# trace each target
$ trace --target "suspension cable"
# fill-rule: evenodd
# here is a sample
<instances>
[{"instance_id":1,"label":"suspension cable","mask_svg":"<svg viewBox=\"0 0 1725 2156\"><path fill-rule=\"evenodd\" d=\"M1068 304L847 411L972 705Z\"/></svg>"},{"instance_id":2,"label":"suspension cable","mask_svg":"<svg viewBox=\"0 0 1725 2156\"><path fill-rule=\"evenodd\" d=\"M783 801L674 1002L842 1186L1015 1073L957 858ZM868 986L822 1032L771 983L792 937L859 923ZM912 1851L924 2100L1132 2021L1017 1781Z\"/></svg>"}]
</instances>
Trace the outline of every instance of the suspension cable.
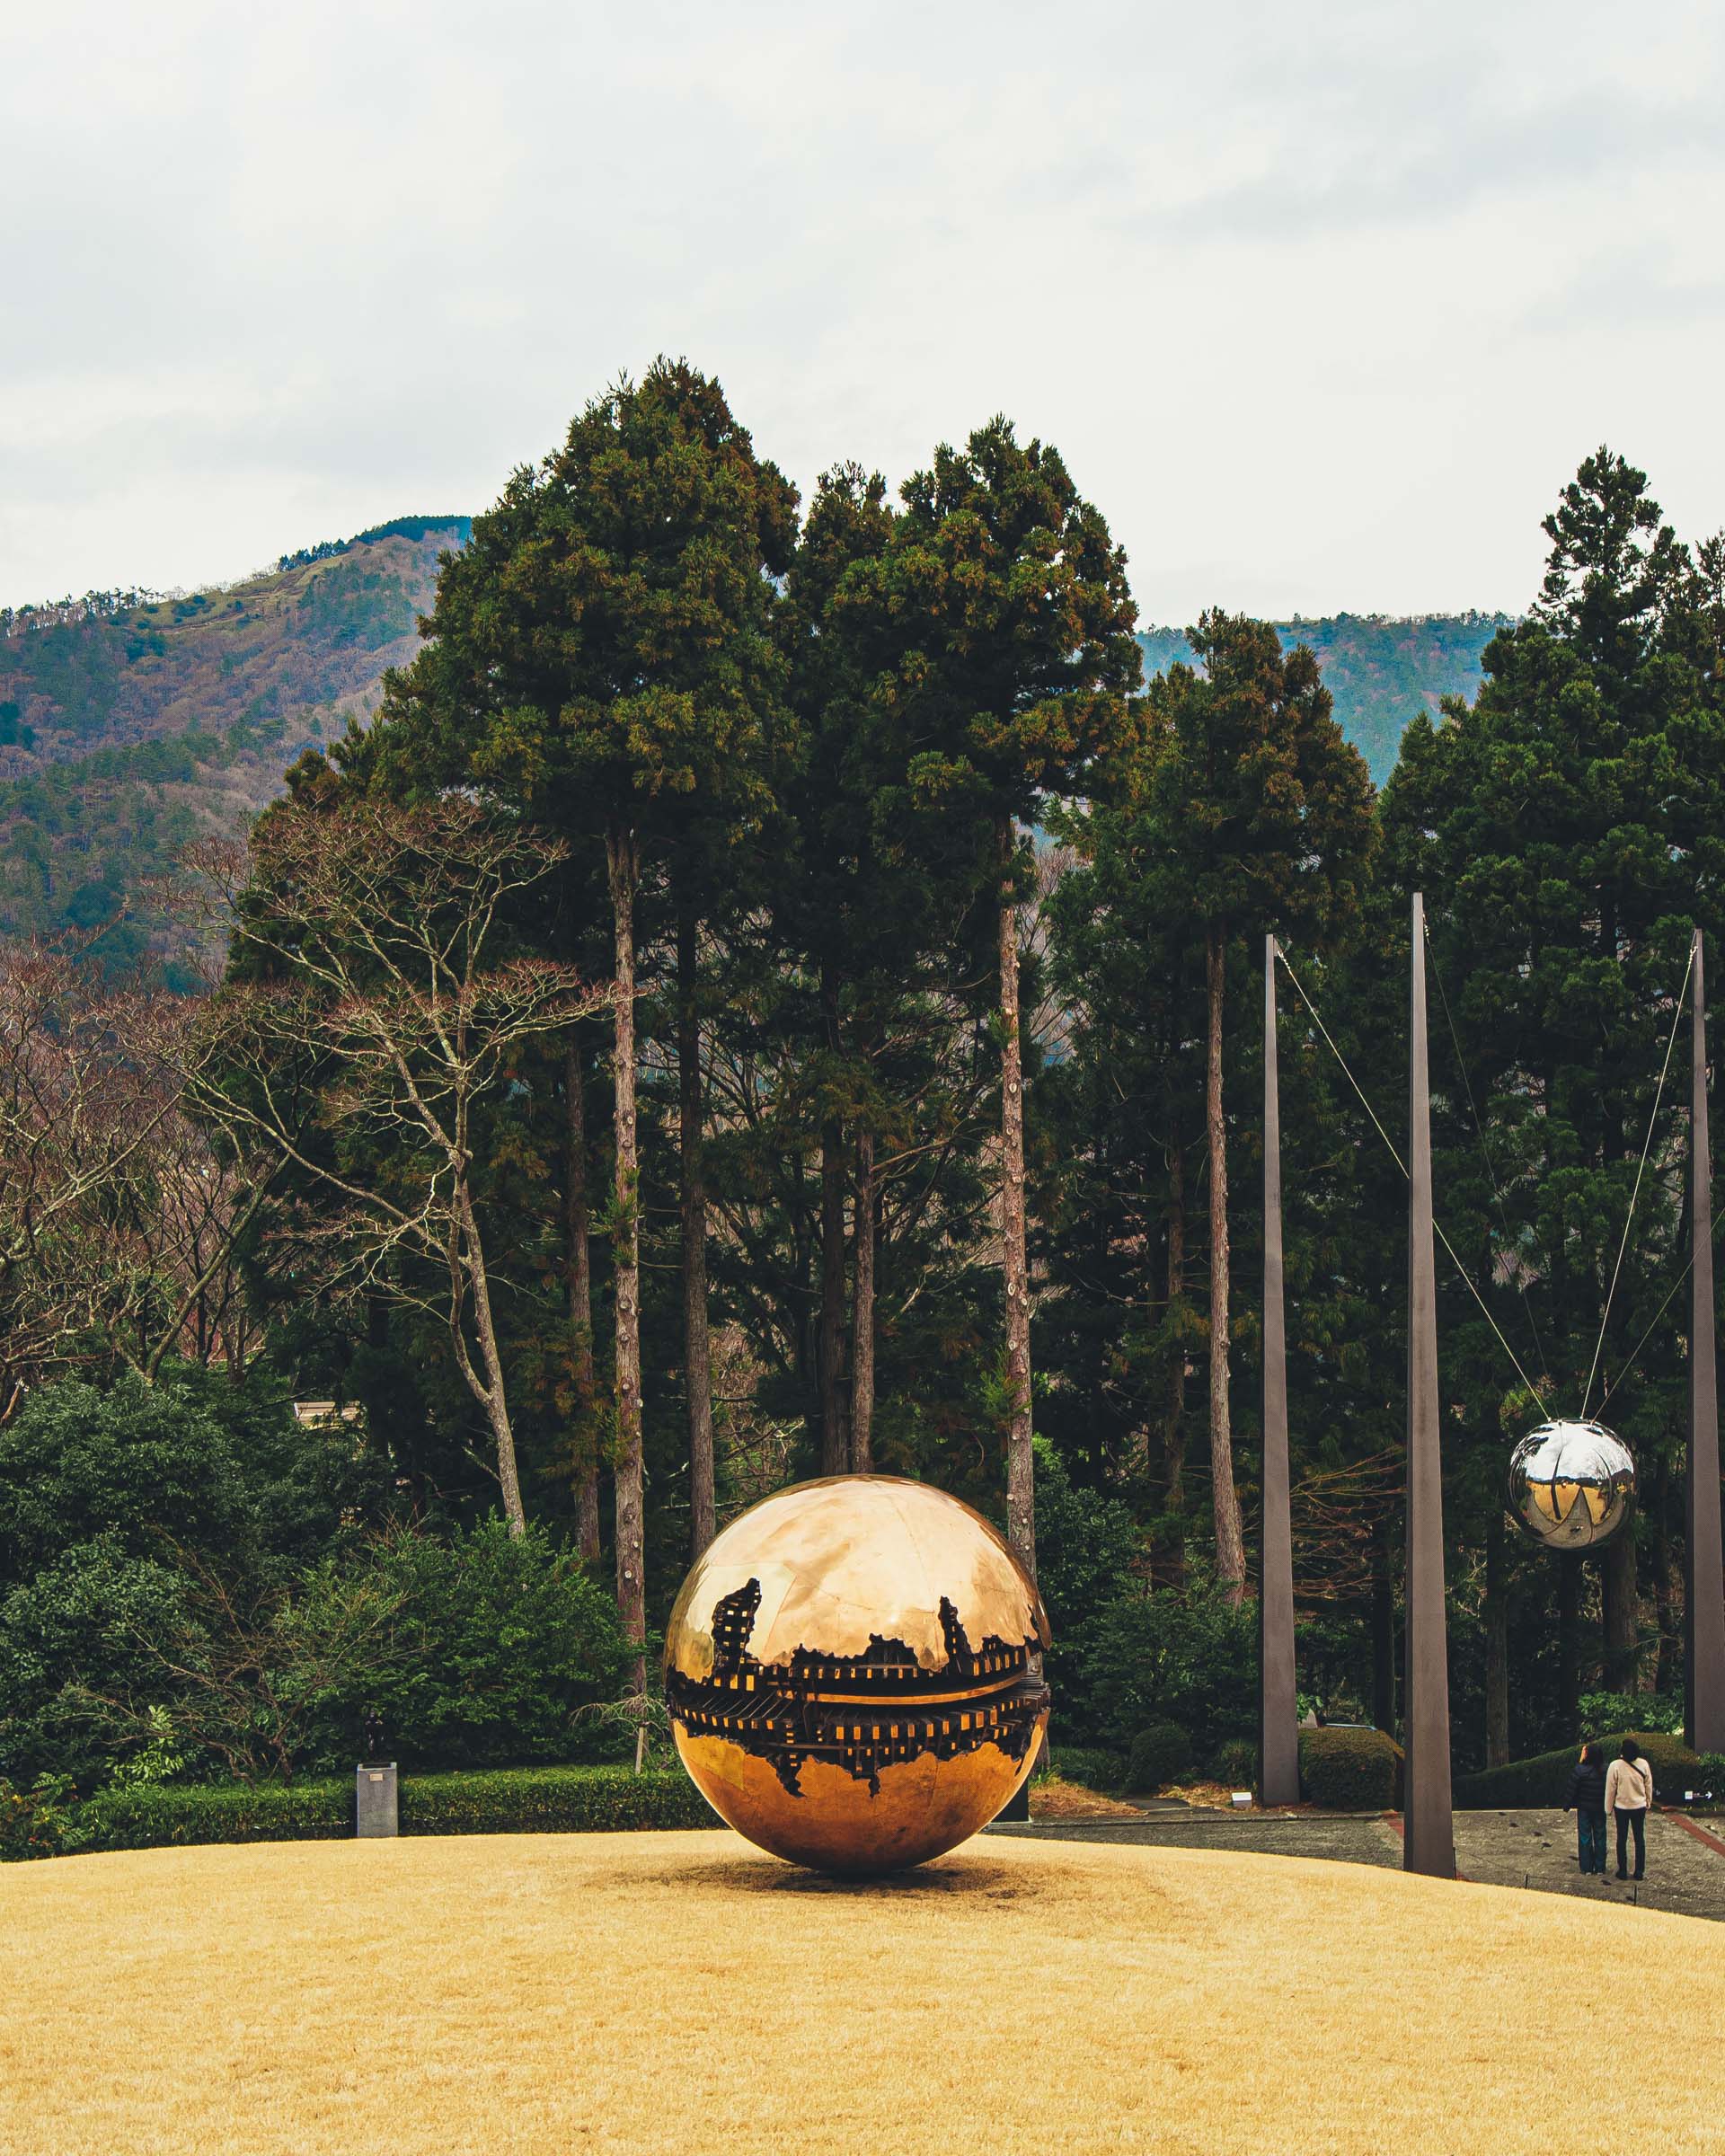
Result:
<instances>
[{"instance_id":1,"label":"suspension cable","mask_svg":"<svg viewBox=\"0 0 1725 2156\"><path fill-rule=\"evenodd\" d=\"M1640 1189L1650 1149L1694 964L1694 946L1692 939L1684 981L1675 1003L1671 1030L1632 1190L1618 1253L1611 1278L1582 1404L1580 1419L1586 1421L1588 1406L1606 1335L1613 1300L1631 1232Z\"/></svg>"},{"instance_id":2,"label":"suspension cable","mask_svg":"<svg viewBox=\"0 0 1725 2156\"><path fill-rule=\"evenodd\" d=\"M1424 923L1424 934L1432 976L1436 980L1460 1075L1507 1251L1515 1241L1487 1147L1483 1125L1473 1095L1463 1050L1438 966L1429 919ZM1516 1285L1528 1324L1542 1373L1548 1385L1552 1382L1530 1301L1527 1295L1522 1268L1517 1265ZM1552 1269L1549 1253L1544 1254L1548 1277Z\"/></svg>"},{"instance_id":3,"label":"suspension cable","mask_svg":"<svg viewBox=\"0 0 1725 2156\"><path fill-rule=\"evenodd\" d=\"M1277 952L1311 1015L1365 1110L1405 1180L1411 1180L1405 1163L1353 1072L1324 1023L1308 990L1294 969L1278 939ZM1435 1233L1478 1305L1489 1326L1525 1387L1546 1418L1550 1415L1538 1388L1529 1377L1443 1228L1434 1218Z\"/></svg>"}]
</instances>

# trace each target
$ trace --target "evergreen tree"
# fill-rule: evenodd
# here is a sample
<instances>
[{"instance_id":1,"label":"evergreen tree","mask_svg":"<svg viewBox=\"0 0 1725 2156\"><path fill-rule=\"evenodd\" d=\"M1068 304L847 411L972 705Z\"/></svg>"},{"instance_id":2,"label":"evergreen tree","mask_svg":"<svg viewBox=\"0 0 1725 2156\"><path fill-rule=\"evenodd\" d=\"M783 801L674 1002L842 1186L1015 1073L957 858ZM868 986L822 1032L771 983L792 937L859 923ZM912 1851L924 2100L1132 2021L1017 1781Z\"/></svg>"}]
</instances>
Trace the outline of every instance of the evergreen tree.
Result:
<instances>
[{"instance_id":1,"label":"evergreen tree","mask_svg":"<svg viewBox=\"0 0 1725 2156\"><path fill-rule=\"evenodd\" d=\"M1675 1651L1669 1526L1659 1502L1685 1419L1677 1307L1659 1312L1687 1243L1679 1088L1670 1088L1641 1168L1694 924L1717 937L1725 852L1725 732L1707 664L1706 585L1646 492L1646 476L1605 448L1585 461L1544 526L1552 546L1540 599L1528 621L1494 639L1476 702L1447 706L1441 728L1416 722L1383 804L1391 869L1401 886L1425 885L1437 969L1448 981L1468 1086L1484 1118L1484 1161L1464 1097L1452 1096L1444 1188L1451 1234L1522 1355L1555 1412L1605 1412L1638 1451L1652 1498L1637 1524L1645 1570L1639 1580L1634 1535L1608 1549L1597 1575L1606 1676L1619 1687L1636 1681L1644 1639L1657 1649L1646 1674L1668 1674ZM1534 1406L1468 1297L1450 1321L1473 1452L1464 1465L1494 1509L1505 1449ZM1591 1586L1579 1560L1556 1568L1555 1717L1572 1723L1583 1672L1582 1625ZM1494 1638L1506 1627L1505 1597L1551 1593L1526 1561L1498 1567L1485 1618ZM1487 1712L1501 1733L1506 1657ZM1614 1293L1613 1281L1639 1176L1633 1229ZM1662 1617L1650 1629L1641 1605L1649 1589Z\"/></svg>"},{"instance_id":2,"label":"evergreen tree","mask_svg":"<svg viewBox=\"0 0 1725 2156\"><path fill-rule=\"evenodd\" d=\"M1047 800L1083 793L1094 764L1117 753L1132 732L1131 690L1141 673L1124 560L1099 511L1078 493L1057 450L1036 440L1021 445L1009 420L999 416L972 434L962 450L942 445L929 468L908 480L893 542L875 569L870 597L878 617L894 623L902 647L879 691L922 744L907 764L908 789L923 808L974 826L979 884L992 895L995 931L1001 1151L999 1223L1004 1310L1008 1534L1032 1570L1035 1555L1029 1286L1024 1208L1023 1079L1020 1001L1019 911L1032 892L1022 828L1035 821Z\"/></svg>"},{"instance_id":3,"label":"evergreen tree","mask_svg":"<svg viewBox=\"0 0 1725 2156\"><path fill-rule=\"evenodd\" d=\"M472 545L447 565L429 623L430 652L392 693L405 749L429 728L477 781L511 795L554 825L603 839L614 927L614 1262L617 1598L629 1639L644 1642L646 1623L637 1085L637 906L647 861L720 813L744 823L768 806L763 755L782 708L772 579L787 567L795 529L795 490L757 455L717 384L682 361L659 360L637 385L625 380L577 416L560 451L514 475L495 509L474 520Z\"/></svg>"},{"instance_id":4,"label":"evergreen tree","mask_svg":"<svg viewBox=\"0 0 1725 2156\"><path fill-rule=\"evenodd\" d=\"M1303 646L1286 654L1269 624L1212 611L1190 633L1204 673L1175 665L1148 692L1152 734L1146 780L1202 943L1206 999L1205 1119L1209 1211L1209 1440L1217 1572L1235 1600L1245 1591L1244 1550L1232 1458L1229 1355L1230 1304L1227 1162L1223 1091L1224 1021L1228 955L1235 939L1271 932L1304 944L1333 937L1355 904L1373 845L1372 792L1365 764L1341 735L1314 658Z\"/></svg>"}]
</instances>

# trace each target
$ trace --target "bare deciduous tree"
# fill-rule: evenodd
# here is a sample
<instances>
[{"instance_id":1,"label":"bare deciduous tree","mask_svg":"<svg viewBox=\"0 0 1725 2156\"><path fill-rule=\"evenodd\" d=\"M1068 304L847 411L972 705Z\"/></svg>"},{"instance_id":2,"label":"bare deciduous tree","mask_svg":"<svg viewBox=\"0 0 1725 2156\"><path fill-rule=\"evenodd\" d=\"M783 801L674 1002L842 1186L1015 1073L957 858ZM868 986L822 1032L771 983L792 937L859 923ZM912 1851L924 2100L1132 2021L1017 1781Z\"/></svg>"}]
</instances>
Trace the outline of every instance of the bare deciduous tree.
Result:
<instances>
[{"instance_id":1,"label":"bare deciduous tree","mask_svg":"<svg viewBox=\"0 0 1725 2156\"><path fill-rule=\"evenodd\" d=\"M437 1312L446 1325L459 1371L491 1427L505 1511L515 1533L526 1527L504 1367L494 1314L495 1275L482 1233L475 1175L475 1114L507 1082L521 1047L610 1001L610 989L588 990L567 964L509 954L508 914L565 855L564 846L466 797L452 796L411 809L361 797L330 808L297 800L273 810L254 833L249 854L210 844L193 860L235 909L235 976L209 1003L209 1050L193 1079L199 1104L272 1152L309 1195L295 1227L303 1249L319 1255L323 1277ZM353 1164L367 1147L383 1151L387 1171Z\"/></svg>"}]
</instances>

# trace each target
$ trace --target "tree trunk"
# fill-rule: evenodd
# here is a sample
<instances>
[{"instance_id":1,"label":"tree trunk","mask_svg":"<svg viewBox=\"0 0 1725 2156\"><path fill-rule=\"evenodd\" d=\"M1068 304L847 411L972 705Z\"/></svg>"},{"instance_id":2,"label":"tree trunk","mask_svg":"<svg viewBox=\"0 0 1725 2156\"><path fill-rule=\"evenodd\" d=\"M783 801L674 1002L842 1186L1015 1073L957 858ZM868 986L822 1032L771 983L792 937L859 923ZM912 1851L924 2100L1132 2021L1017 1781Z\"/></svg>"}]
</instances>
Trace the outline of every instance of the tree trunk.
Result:
<instances>
[{"instance_id":1,"label":"tree trunk","mask_svg":"<svg viewBox=\"0 0 1725 2156\"><path fill-rule=\"evenodd\" d=\"M1002 1118L1003 1153L1000 1217L1005 1311L1005 1358L1009 1410L1007 1439L1007 1527L1009 1542L1033 1577L1035 1574L1034 1482L1030 1348L1030 1312L1026 1246L1023 1114L1019 999L1016 897L1012 879L1014 834L1009 818L998 827L1002 877L999 912L999 1004L1002 1025Z\"/></svg>"},{"instance_id":2,"label":"tree trunk","mask_svg":"<svg viewBox=\"0 0 1725 2156\"><path fill-rule=\"evenodd\" d=\"M1507 1549L1502 1512L1494 1507L1487 1526L1485 1562L1485 1756L1488 1768L1508 1763L1511 1758L1509 1727L1509 1637Z\"/></svg>"},{"instance_id":3,"label":"tree trunk","mask_svg":"<svg viewBox=\"0 0 1725 2156\"><path fill-rule=\"evenodd\" d=\"M824 1475L842 1475L851 1469L844 1380L845 1248L845 1171L842 1127L834 1122L823 1125L821 1168L821 1303L818 1352L821 1411L821 1471Z\"/></svg>"},{"instance_id":4,"label":"tree trunk","mask_svg":"<svg viewBox=\"0 0 1725 2156\"><path fill-rule=\"evenodd\" d=\"M1640 1621L1636 1571L1636 1551L1633 1534L1624 1530L1606 1548L1603 1555L1602 1583L1604 1630L1605 1683L1607 1690L1627 1692L1637 1689Z\"/></svg>"},{"instance_id":5,"label":"tree trunk","mask_svg":"<svg viewBox=\"0 0 1725 2156\"><path fill-rule=\"evenodd\" d=\"M1662 1459L1652 1462L1646 1507L1654 1526L1650 1559L1653 1580L1657 1629L1657 1639L1652 1660L1652 1690L1665 1688L1674 1663L1681 1651L1682 1619L1676 1598L1670 1532L1671 1489L1669 1474Z\"/></svg>"},{"instance_id":6,"label":"tree trunk","mask_svg":"<svg viewBox=\"0 0 1725 2156\"><path fill-rule=\"evenodd\" d=\"M1209 1439L1217 1576L1229 1602L1237 1605L1245 1596L1245 1566L1243 1529L1232 1462L1229 1388L1229 1256L1225 1135L1223 1110L1222 1050L1225 953L1219 927L1212 923L1207 934L1208 1032L1206 1113L1209 1185L1210 1265L1209 1381Z\"/></svg>"},{"instance_id":7,"label":"tree trunk","mask_svg":"<svg viewBox=\"0 0 1725 2156\"><path fill-rule=\"evenodd\" d=\"M1558 1557L1558 1715L1566 1729L1573 1729L1579 1715L1580 1661L1580 1611L1584 1560L1575 1555L1564 1554Z\"/></svg>"},{"instance_id":8,"label":"tree trunk","mask_svg":"<svg viewBox=\"0 0 1725 2156\"><path fill-rule=\"evenodd\" d=\"M1165 1494L1164 1509L1172 1524L1168 1538L1167 1571L1176 1585L1184 1576L1184 1529L1180 1524L1184 1512L1186 1345L1182 1337L1172 1342L1162 1433L1162 1463ZM1165 1149L1169 1189L1167 1228L1167 1310L1171 1316L1185 1294L1186 1241L1186 1206L1183 1147L1177 1135Z\"/></svg>"},{"instance_id":9,"label":"tree trunk","mask_svg":"<svg viewBox=\"0 0 1725 2156\"><path fill-rule=\"evenodd\" d=\"M679 907L677 928L679 1109L681 1167L685 1361L689 1441L692 1557L698 1560L713 1538L715 1528L714 1467L706 1257L706 1204L702 1162L703 1093L697 995L698 927L694 906L686 900Z\"/></svg>"},{"instance_id":10,"label":"tree trunk","mask_svg":"<svg viewBox=\"0 0 1725 2156\"><path fill-rule=\"evenodd\" d=\"M644 1649L644 1484L640 1336L640 1286L636 1091L634 906L640 874L639 841L632 829L615 826L607 835L607 862L615 927L615 1508L616 1595L626 1641ZM645 1652L638 1652L630 1666L630 1681L636 1693L645 1691Z\"/></svg>"},{"instance_id":11,"label":"tree trunk","mask_svg":"<svg viewBox=\"0 0 1725 2156\"><path fill-rule=\"evenodd\" d=\"M857 1474L872 1472L871 1429L875 1394L875 1263L876 1247L874 1148L873 1133L860 1129L856 1144L856 1179L853 1235L854 1264L853 1269L852 1374L850 1431L851 1471Z\"/></svg>"},{"instance_id":12,"label":"tree trunk","mask_svg":"<svg viewBox=\"0 0 1725 2156\"><path fill-rule=\"evenodd\" d=\"M472 1295L484 1384L473 1388L487 1416L497 1449L499 1479L510 1534L524 1534L526 1523L511 1420L509 1413L504 1374L489 1291L489 1282L469 1186L464 1174L456 1192L463 1250L460 1261ZM462 1342L456 1344L471 1385L473 1373ZM457 1330L463 1322L458 1301L452 1315Z\"/></svg>"},{"instance_id":13,"label":"tree trunk","mask_svg":"<svg viewBox=\"0 0 1725 2156\"><path fill-rule=\"evenodd\" d=\"M837 1119L827 1119L821 1129L821 1280L818 1361L820 1394L820 1456L822 1475L841 1475L849 1471L850 1458L843 1385L845 1259L844 1134ZM837 989L829 969L823 966L820 994L828 1051L836 1056L839 1044Z\"/></svg>"},{"instance_id":14,"label":"tree trunk","mask_svg":"<svg viewBox=\"0 0 1725 2156\"><path fill-rule=\"evenodd\" d=\"M1375 1543L1371 1604L1371 1627L1373 1673L1373 1710L1375 1727L1393 1736L1396 1729L1395 1672L1397 1664L1393 1595L1390 1553L1382 1530Z\"/></svg>"},{"instance_id":15,"label":"tree trunk","mask_svg":"<svg viewBox=\"0 0 1725 2156\"><path fill-rule=\"evenodd\" d=\"M568 1285L576 1410L574 1441L578 1548L583 1561L596 1562L600 1555L596 1368L592 1315L590 1231L585 1122L585 1091L580 1048L572 1035L565 1052L566 1132L565 1212Z\"/></svg>"}]
</instances>

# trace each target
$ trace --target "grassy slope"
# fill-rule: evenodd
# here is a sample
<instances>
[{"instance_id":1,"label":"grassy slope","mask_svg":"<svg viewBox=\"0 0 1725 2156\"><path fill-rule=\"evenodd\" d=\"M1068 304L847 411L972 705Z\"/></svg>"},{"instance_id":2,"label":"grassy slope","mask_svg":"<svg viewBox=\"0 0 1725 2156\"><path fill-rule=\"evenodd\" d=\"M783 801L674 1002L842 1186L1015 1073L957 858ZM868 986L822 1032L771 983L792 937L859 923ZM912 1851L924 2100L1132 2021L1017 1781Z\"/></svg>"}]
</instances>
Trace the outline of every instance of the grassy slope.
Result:
<instances>
[{"instance_id":1,"label":"grassy slope","mask_svg":"<svg viewBox=\"0 0 1725 2156\"><path fill-rule=\"evenodd\" d=\"M387 2148L393 2156L591 2150L898 2156L981 2149L998 2156L1112 2149L1340 2156L1467 2150L1516 2156L1597 2146L1615 2119L1663 2156L1721 2147L1713 2070L1695 2049L1725 1984L1725 1925L1340 1864L1201 1851L983 1841L895 1882L843 1886L781 1867L725 1833L296 1844L84 1858L11 1869L0 1944L0 2153L150 2156L219 2148L243 2156ZM1632 2041L1610 2041L1612 1970L1636 1999Z\"/></svg>"},{"instance_id":2,"label":"grassy slope","mask_svg":"<svg viewBox=\"0 0 1725 2156\"><path fill-rule=\"evenodd\" d=\"M1375 781L1381 785L1393 767L1402 729L1420 710L1435 714L1442 699L1452 694L1471 699L1479 686L1481 654L1508 615L1471 613L1410 618L1352 615L1294 620L1275 623L1286 649L1303 641L1316 655L1344 731L1365 755ZM1177 659L1190 663L1192 652L1182 628L1154 628L1140 635L1146 674L1160 673Z\"/></svg>"}]
</instances>

